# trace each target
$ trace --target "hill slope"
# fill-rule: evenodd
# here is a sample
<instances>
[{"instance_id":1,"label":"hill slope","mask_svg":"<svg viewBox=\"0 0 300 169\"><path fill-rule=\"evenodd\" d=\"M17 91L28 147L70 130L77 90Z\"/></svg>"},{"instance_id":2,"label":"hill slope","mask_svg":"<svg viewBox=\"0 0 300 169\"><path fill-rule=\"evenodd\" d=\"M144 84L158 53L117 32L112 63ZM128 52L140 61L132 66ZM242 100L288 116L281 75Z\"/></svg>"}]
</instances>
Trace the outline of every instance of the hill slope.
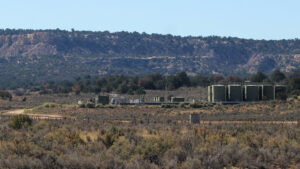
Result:
<instances>
[{"instance_id":1,"label":"hill slope","mask_svg":"<svg viewBox=\"0 0 300 169\"><path fill-rule=\"evenodd\" d=\"M300 67L300 40L284 40L276 41L254 40L234 38L210 37L184 37L167 35L130 33L126 32L111 33L107 32L73 31L72 32L57 30L0 30L0 87L11 85L11 83L19 84L25 82L42 82L48 80L57 80L70 79L76 76L88 75L135 74L144 74L158 72L165 74L170 74L184 70L191 74L203 73L208 74L246 74L253 73L257 71L269 72L276 68L281 69L286 72L292 71Z\"/></svg>"}]
</instances>

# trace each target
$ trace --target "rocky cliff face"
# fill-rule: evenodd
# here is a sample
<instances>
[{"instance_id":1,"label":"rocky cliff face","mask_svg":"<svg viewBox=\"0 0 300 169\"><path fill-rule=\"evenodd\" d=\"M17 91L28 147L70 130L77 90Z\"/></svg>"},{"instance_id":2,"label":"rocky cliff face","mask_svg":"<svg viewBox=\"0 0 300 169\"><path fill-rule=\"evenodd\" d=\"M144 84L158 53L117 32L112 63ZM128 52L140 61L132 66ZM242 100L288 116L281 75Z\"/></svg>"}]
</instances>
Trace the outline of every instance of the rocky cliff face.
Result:
<instances>
[{"instance_id":1,"label":"rocky cliff face","mask_svg":"<svg viewBox=\"0 0 300 169\"><path fill-rule=\"evenodd\" d=\"M75 31L71 32L56 30L41 30L37 31L29 30L0 30L0 83L6 83L7 80L16 79L32 79L33 81L56 80L70 79L76 76L89 74L94 75L125 74L142 74L158 72L166 74L171 74L183 70L191 74L203 73L208 74L245 74L254 73L257 71L269 72L276 68L282 69L283 71L290 72L300 68L300 40L282 40L278 41L250 40L235 38L209 37L183 37L167 35L151 34L145 34L121 32L116 33L102 32Z\"/></svg>"},{"instance_id":2,"label":"rocky cliff face","mask_svg":"<svg viewBox=\"0 0 300 169\"><path fill-rule=\"evenodd\" d=\"M53 41L51 34L44 32L38 32L36 33L25 34L17 35L8 35L0 36L0 57L20 56L27 56L46 55L56 55L57 51L56 46L51 43L51 41Z\"/></svg>"}]
</instances>

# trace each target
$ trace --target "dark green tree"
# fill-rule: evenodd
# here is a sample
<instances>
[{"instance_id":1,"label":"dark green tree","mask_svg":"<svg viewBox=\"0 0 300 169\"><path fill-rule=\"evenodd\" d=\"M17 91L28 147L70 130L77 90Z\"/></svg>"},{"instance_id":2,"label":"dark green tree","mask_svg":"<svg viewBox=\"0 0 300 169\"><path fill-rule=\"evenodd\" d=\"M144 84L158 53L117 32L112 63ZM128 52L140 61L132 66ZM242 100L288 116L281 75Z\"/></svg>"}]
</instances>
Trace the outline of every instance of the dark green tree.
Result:
<instances>
[{"instance_id":1,"label":"dark green tree","mask_svg":"<svg viewBox=\"0 0 300 169\"><path fill-rule=\"evenodd\" d=\"M191 84L190 79L186 73L186 72L183 71L181 72L176 75L178 78L180 85L181 86L190 86Z\"/></svg>"},{"instance_id":2,"label":"dark green tree","mask_svg":"<svg viewBox=\"0 0 300 169\"><path fill-rule=\"evenodd\" d=\"M286 77L284 73L282 73L279 69L275 69L277 70L274 70L271 76L271 80L274 82L279 82L285 79Z\"/></svg>"},{"instance_id":3,"label":"dark green tree","mask_svg":"<svg viewBox=\"0 0 300 169\"><path fill-rule=\"evenodd\" d=\"M289 88L292 90L290 91L296 90L300 90L300 71L296 71L290 76L289 83Z\"/></svg>"},{"instance_id":4,"label":"dark green tree","mask_svg":"<svg viewBox=\"0 0 300 169\"><path fill-rule=\"evenodd\" d=\"M145 90L142 88L138 88L140 89L137 89L135 93L138 95L141 95L146 94Z\"/></svg>"},{"instance_id":5,"label":"dark green tree","mask_svg":"<svg viewBox=\"0 0 300 169\"><path fill-rule=\"evenodd\" d=\"M264 82L262 81L268 78L268 76L261 72L257 72L256 74L251 76L250 79L252 82Z\"/></svg>"}]
</instances>

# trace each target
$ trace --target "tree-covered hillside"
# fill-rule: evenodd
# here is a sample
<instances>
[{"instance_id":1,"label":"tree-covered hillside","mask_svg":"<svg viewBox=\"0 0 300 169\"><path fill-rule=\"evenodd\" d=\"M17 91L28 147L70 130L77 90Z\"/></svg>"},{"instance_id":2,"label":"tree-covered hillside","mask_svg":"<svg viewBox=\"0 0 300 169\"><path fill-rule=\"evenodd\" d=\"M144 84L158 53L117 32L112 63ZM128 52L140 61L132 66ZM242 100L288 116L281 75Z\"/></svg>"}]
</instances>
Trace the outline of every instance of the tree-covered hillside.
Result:
<instances>
[{"instance_id":1,"label":"tree-covered hillside","mask_svg":"<svg viewBox=\"0 0 300 169\"><path fill-rule=\"evenodd\" d=\"M231 74L242 75L254 73L258 71L269 73L276 69L280 69L284 72L291 72L300 68L300 40L296 39L292 40L262 40L242 39L230 37L184 37L168 35L120 32L113 33L107 32L76 31L50 30L15 30L8 29L4 30L0 30L0 86L6 86L11 84L44 82L50 80L65 80L72 79L76 76L92 75L99 76L115 74L136 75L157 73L166 74L174 74L185 70L189 75L204 74L221 74L226 75Z\"/></svg>"}]
</instances>

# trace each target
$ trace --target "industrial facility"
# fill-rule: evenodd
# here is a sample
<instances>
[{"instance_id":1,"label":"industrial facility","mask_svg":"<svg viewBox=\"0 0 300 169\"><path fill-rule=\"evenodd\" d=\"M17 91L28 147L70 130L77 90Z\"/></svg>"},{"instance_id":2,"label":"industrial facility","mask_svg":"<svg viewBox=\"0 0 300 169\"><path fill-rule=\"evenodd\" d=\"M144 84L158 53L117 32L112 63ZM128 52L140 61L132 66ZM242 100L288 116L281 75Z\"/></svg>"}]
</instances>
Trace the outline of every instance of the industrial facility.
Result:
<instances>
[{"instance_id":1,"label":"industrial facility","mask_svg":"<svg viewBox=\"0 0 300 169\"><path fill-rule=\"evenodd\" d=\"M284 96L287 96L287 86L285 85L265 84L243 83L241 84L220 84L212 85L208 86L208 102L213 103L217 103L232 104L246 102L256 102L263 101L280 99L280 100L284 99ZM116 94L111 94L107 95L100 95L93 98L88 101L93 103L97 106L98 105L105 105L109 104L114 105L131 105L142 104L151 105L174 104L179 104L181 103L188 104L192 102L185 100L187 99L183 97L173 96L168 99L162 96L157 96L153 97L153 100L148 100L143 97L137 98L127 98L124 96ZM84 104L81 100L77 102L79 105ZM203 99L200 103L204 103ZM195 101L193 98L193 104Z\"/></svg>"},{"instance_id":2,"label":"industrial facility","mask_svg":"<svg viewBox=\"0 0 300 169\"><path fill-rule=\"evenodd\" d=\"M244 102L256 102L264 100L273 100L278 99L275 97L281 94L286 94L287 92L287 86L283 85L263 84L233 84L223 85L217 84L219 85L214 85L208 86L208 101L212 103L221 102L235 103Z\"/></svg>"}]
</instances>

